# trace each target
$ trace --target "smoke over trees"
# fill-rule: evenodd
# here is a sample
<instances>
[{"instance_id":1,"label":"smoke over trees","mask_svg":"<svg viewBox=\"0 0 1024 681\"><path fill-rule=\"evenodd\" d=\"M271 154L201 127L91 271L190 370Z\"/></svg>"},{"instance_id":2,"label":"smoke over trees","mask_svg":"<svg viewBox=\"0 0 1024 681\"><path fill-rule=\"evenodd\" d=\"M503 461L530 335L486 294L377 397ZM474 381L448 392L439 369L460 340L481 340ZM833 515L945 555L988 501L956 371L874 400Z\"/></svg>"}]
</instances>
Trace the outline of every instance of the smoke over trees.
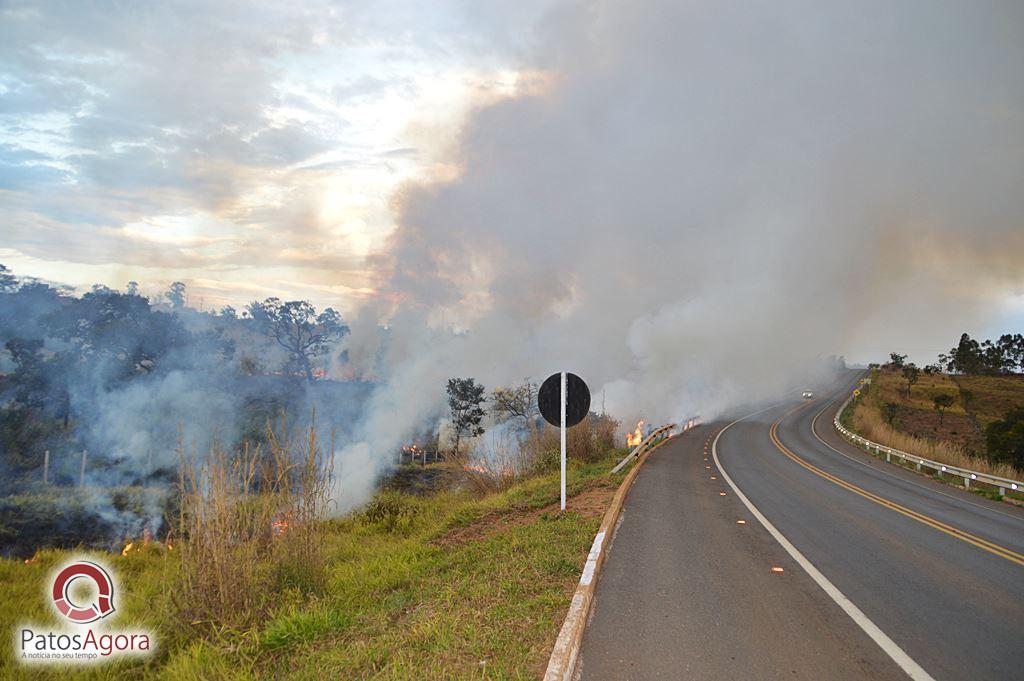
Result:
<instances>
[{"instance_id":1,"label":"smoke over trees","mask_svg":"<svg viewBox=\"0 0 1024 681\"><path fill-rule=\"evenodd\" d=\"M317 406L324 429L334 429L340 442L348 438L373 386L357 381L316 380L331 363L341 367L345 360L336 342L349 330L339 313L329 308L319 313L306 301L254 303L248 308L266 316L201 312L184 306L184 287L166 304L154 303L139 295L135 286L122 293L99 285L80 295L39 281L18 278L0 265L0 455L0 494L21 493L43 481L44 452L49 452L48 481L57 485L85 485L99 489L144 485L162 486L175 476L179 437L189 451L204 452L215 438L224 448L265 438L267 423L287 412L290 422L302 424ZM93 511L118 516L110 499L98 498L86 505Z\"/></svg>"},{"instance_id":2,"label":"smoke over trees","mask_svg":"<svg viewBox=\"0 0 1024 681\"><path fill-rule=\"evenodd\" d=\"M314 380L314 359L329 353L333 346L349 332L348 326L344 324L339 313L329 307L318 314L312 304L306 301L293 301L283 302L276 298L269 298L262 303L253 302L245 309L261 331L274 340L289 354L289 368L300 371L310 383ZM234 310L230 309L229 315L234 315Z\"/></svg>"}]
</instances>

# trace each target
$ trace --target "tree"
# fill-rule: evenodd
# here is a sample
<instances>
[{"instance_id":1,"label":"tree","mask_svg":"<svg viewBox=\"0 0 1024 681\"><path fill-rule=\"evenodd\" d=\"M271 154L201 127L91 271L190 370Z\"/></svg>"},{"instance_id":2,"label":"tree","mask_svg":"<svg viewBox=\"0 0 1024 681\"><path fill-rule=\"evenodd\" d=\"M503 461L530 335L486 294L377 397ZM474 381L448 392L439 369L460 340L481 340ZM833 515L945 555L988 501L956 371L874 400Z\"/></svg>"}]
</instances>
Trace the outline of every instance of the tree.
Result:
<instances>
[{"instance_id":1,"label":"tree","mask_svg":"<svg viewBox=\"0 0 1024 681\"><path fill-rule=\"evenodd\" d=\"M971 338L967 333L963 333L956 348L951 349L947 359L947 370L952 373L973 374L981 374L984 363L980 344Z\"/></svg>"},{"instance_id":2,"label":"tree","mask_svg":"<svg viewBox=\"0 0 1024 681\"><path fill-rule=\"evenodd\" d=\"M179 281L176 281L171 284L167 293L165 294L173 309L178 310L184 308L186 299L186 287L184 283Z\"/></svg>"},{"instance_id":3,"label":"tree","mask_svg":"<svg viewBox=\"0 0 1024 681\"><path fill-rule=\"evenodd\" d=\"M126 289L126 294L134 296L139 295L139 283L133 280L128 282Z\"/></svg>"},{"instance_id":4,"label":"tree","mask_svg":"<svg viewBox=\"0 0 1024 681\"><path fill-rule=\"evenodd\" d=\"M1019 368L1024 372L1024 335L1019 334L1002 334L995 344L995 353L999 360L999 373L1012 373Z\"/></svg>"},{"instance_id":5,"label":"tree","mask_svg":"<svg viewBox=\"0 0 1024 681\"><path fill-rule=\"evenodd\" d=\"M17 280L7 267L0 263L0 292L5 292L14 290L17 285Z\"/></svg>"},{"instance_id":6,"label":"tree","mask_svg":"<svg viewBox=\"0 0 1024 681\"><path fill-rule=\"evenodd\" d=\"M1010 464L1020 470L1024 470L1024 406L1017 406L1006 413L1003 419L989 424L986 429L986 444L988 457L995 462Z\"/></svg>"},{"instance_id":7,"label":"tree","mask_svg":"<svg viewBox=\"0 0 1024 681\"><path fill-rule=\"evenodd\" d=\"M463 434L473 437L480 435L485 431L480 425L485 413L482 405L485 399L485 387L479 384L472 378L453 378L448 380L447 387L448 400L452 419L452 424L456 437L454 451L458 453Z\"/></svg>"},{"instance_id":8,"label":"tree","mask_svg":"<svg viewBox=\"0 0 1024 681\"><path fill-rule=\"evenodd\" d=\"M933 402L935 410L939 413L940 421L940 426L943 422L944 411L955 404L955 399L953 395L948 393L941 393L933 396Z\"/></svg>"},{"instance_id":9,"label":"tree","mask_svg":"<svg viewBox=\"0 0 1024 681\"><path fill-rule=\"evenodd\" d=\"M349 333L349 328L343 321L339 313L328 307L318 314L314 306L307 301L293 301L283 302L276 297L267 299L262 303L254 301L247 306L247 311L258 327L269 337L276 341L290 356L288 369L300 371L310 383L315 380L313 369L315 359L329 352L331 347Z\"/></svg>"},{"instance_id":10,"label":"tree","mask_svg":"<svg viewBox=\"0 0 1024 681\"><path fill-rule=\"evenodd\" d=\"M152 310L147 299L109 290L99 289L86 293L77 299L70 299L68 303L46 317L47 328L56 337L67 342L68 348L59 354L68 355L69 364L77 371L94 370L101 372L105 381L117 381L133 375L151 373L160 359L176 348L181 349L187 345L192 338L175 315Z\"/></svg>"},{"instance_id":11,"label":"tree","mask_svg":"<svg viewBox=\"0 0 1024 681\"><path fill-rule=\"evenodd\" d=\"M961 388L959 390L961 402L966 413L971 413L971 405L973 404L975 396L972 390Z\"/></svg>"},{"instance_id":12,"label":"tree","mask_svg":"<svg viewBox=\"0 0 1024 681\"><path fill-rule=\"evenodd\" d=\"M892 425L899 411L899 404L892 402L885 402L883 406L883 414L888 424Z\"/></svg>"},{"instance_id":13,"label":"tree","mask_svg":"<svg viewBox=\"0 0 1024 681\"><path fill-rule=\"evenodd\" d=\"M907 355L903 354L899 354L893 351L890 355L890 365L895 369L902 369L904 365Z\"/></svg>"},{"instance_id":14,"label":"tree","mask_svg":"<svg viewBox=\"0 0 1024 681\"><path fill-rule=\"evenodd\" d=\"M907 383L907 396L909 397L912 385L919 381L920 374L920 370L914 363L910 363L903 366L902 374Z\"/></svg>"},{"instance_id":15,"label":"tree","mask_svg":"<svg viewBox=\"0 0 1024 681\"><path fill-rule=\"evenodd\" d=\"M510 387L498 387L492 393L492 411L501 419L515 418L521 419L527 424L533 422L539 412L537 404L537 385L527 379L522 385Z\"/></svg>"}]
</instances>

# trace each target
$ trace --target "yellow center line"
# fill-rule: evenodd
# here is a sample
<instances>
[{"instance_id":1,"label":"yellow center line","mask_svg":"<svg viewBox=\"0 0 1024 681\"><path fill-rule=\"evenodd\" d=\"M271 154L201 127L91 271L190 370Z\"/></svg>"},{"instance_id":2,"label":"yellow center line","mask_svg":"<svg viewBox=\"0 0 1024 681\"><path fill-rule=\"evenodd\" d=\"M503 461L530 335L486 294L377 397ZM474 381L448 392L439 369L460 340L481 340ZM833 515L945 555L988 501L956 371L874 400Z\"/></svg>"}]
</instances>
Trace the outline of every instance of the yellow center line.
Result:
<instances>
[{"instance_id":1,"label":"yellow center line","mask_svg":"<svg viewBox=\"0 0 1024 681\"><path fill-rule=\"evenodd\" d=\"M774 445L787 457L815 474L865 498L931 527L1024 567L1024 556L1011 550L896 503L872 493L858 486L843 480L811 464L798 456L785 446L777 436L777 427L786 418L809 403L805 403L785 414L772 424L769 434Z\"/></svg>"}]
</instances>

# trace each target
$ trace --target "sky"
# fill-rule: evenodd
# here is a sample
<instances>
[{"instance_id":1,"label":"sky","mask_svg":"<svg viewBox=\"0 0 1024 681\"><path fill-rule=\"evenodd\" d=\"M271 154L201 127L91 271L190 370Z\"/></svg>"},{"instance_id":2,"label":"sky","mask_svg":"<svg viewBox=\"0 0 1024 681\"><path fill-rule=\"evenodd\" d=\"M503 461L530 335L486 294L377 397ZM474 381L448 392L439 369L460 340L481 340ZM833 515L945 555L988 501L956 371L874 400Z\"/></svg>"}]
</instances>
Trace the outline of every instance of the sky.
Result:
<instances>
[{"instance_id":1,"label":"sky","mask_svg":"<svg viewBox=\"0 0 1024 681\"><path fill-rule=\"evenodd\" d=\"M134 279L149 296L185 280L191 305L208 309L267 297L302 298L378 321L411 314L419 325L452 325L481 339L511 339L533 354L508 364L525 374L539 344L554 349L545 366L568 352L561 340L575 331L600 339L580 361L609 384L647 385L666 370L649 355L726 358L720 333L755 339L774 324L776 337L808 340L793 359L832 351L865 362L898 348L927 363L964 329L983 336L1024 329L1024 219L1019 188L1024 181L1023 10L1016 2L764 3L561 1L309 2L2 2L0 14L0 261L19 274L82 287L96 283L121 288ZM689 326L710 320L708 337L693 337ZM712 371L669 379L718 381ZM376 340L357 337L372 357Z\"/></svg>"},{"instance_id":2,"label":"sky","mask_svg":"<svg viewBox=\"0 0 1024 681\"><path fill-rule=\"evenodd\" d=\"M373 292L365 258L394 227L392 196L409 179L450 174L446 150L468 111L528 87L537 76L519 67L544 3L517 2L514 12L498 3L452 2L332 2L0 3L0 261L18 273L85 288L95 283L121 288L134 279L152 296L177 279L188 283L191 305L209 308L267 297L304 298L350 311Z\"/></svg>"}]
</instances>

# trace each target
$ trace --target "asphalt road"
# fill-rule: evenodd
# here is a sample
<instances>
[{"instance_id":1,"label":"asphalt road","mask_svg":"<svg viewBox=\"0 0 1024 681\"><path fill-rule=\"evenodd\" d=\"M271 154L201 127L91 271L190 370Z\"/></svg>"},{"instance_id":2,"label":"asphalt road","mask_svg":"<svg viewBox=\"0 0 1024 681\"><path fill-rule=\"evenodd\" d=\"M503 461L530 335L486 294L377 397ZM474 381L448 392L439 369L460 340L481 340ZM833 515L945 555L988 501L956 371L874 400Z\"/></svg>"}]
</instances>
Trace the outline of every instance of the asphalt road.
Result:
<instances>
[{"instance_id":1,"label":"asphalt road","mask_svg":"<svg viewBox=\"0 0 1024 681\"><path fill-rule=\"evenodd\" d=\"M927 679L1024 679L1024 567L1012 557L1024 553L1024 511L989 501L876 460L840 439L830 424L835 410L854 382L852 373L808 402L795 398L728 427L717 440L717 455L724 472L758 510L892 645ZM582 679L907 679L906 670L815 581L744 505L715 464L711 443L727 422L700 426L653 453L634 483L598 582L595 605L584 638L578 671ZM776 421L777 446L769 434ZM895 502L903 512L878 502Z\"/></svg>"}]
</instances>

